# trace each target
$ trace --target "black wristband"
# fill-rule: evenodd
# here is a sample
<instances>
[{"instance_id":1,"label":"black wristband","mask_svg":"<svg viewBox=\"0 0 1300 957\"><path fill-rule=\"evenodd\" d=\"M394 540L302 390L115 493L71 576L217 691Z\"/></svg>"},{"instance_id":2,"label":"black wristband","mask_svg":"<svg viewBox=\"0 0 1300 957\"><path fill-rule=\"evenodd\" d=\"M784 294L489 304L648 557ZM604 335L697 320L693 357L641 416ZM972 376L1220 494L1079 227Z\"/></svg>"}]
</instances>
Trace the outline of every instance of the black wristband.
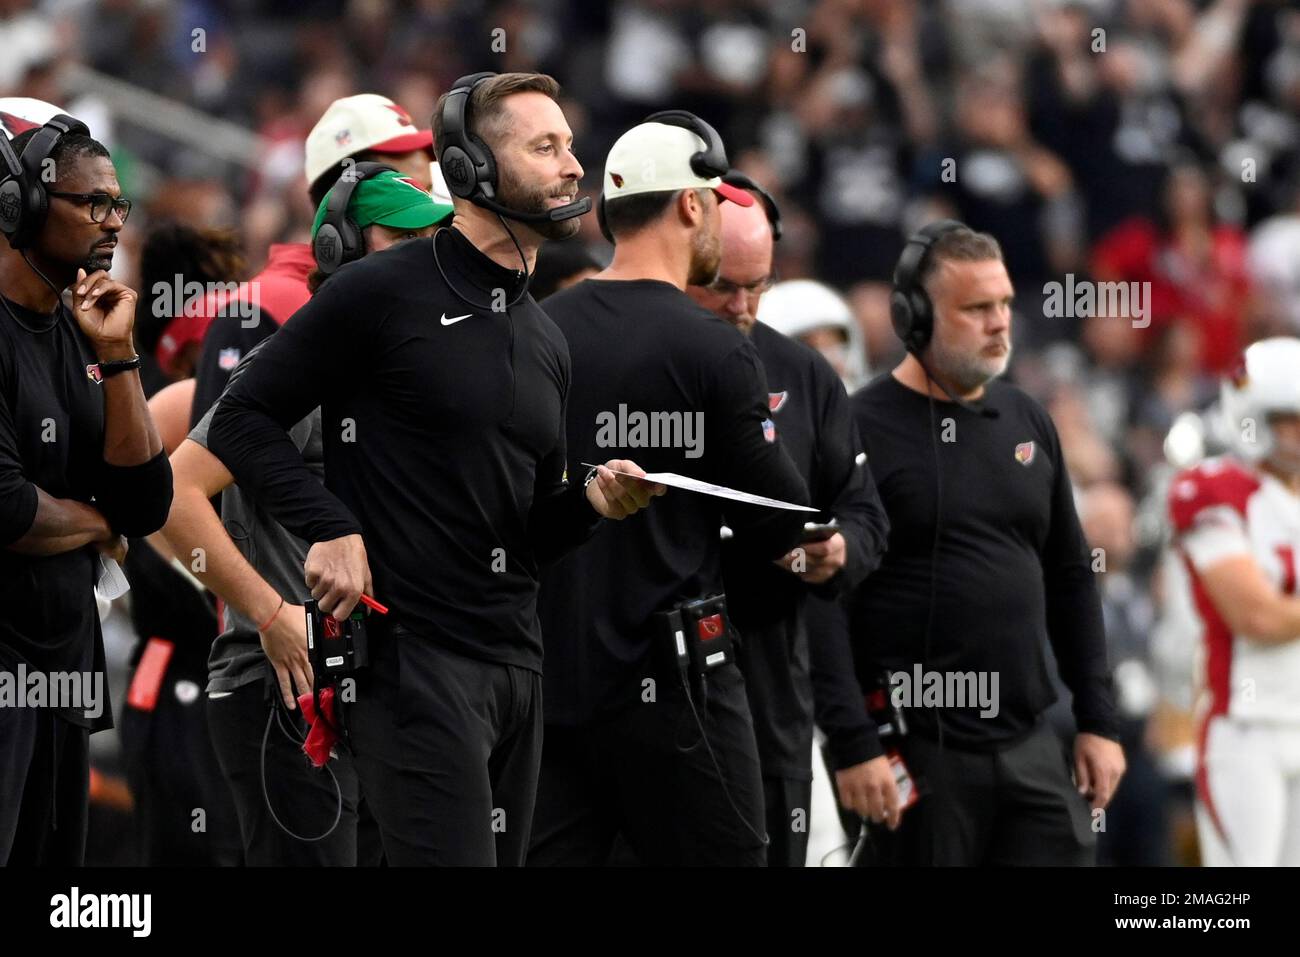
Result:
<instances>
[{"instance_id":1,"label":"black wristband","mask_svg":"<svg viewBox=\"0 0 1300 957\"><path fill-rule=\"evenodd\" d=\"M141 365L141 360L138 354L129 359L115 360L99 363L94 367L98 372L98 379L93 374L91 378L101 381L123 372L139 369Z\"/></svg>"}]
</instances>

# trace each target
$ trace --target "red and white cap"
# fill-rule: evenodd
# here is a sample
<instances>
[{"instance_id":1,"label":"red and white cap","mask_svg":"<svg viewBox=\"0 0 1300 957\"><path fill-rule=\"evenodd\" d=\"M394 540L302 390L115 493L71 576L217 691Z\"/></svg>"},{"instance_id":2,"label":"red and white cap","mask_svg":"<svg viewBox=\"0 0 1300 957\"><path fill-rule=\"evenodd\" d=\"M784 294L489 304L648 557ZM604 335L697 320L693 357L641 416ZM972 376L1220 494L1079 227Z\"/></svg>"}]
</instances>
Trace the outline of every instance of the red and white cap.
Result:
<instances>
[{"instance_id":1,"label":"red and white cap","mask_svg":"<svg viewBox=\"0 0 1300 957\"><path fill-rule=\"evenodd\" d=\"M388 98L375 94L359 94L335 100L308 134L305 151L305 172L307 181L311 183L338 166L345 158L364 151L395 154L422 149L432 150L432 131L418 129L408 112Z\"/></svg>"},{"instance_id":2,"label":"red and white cap","mask_svg":"<svg viewBox=\"0 0 1300 957\"><path fill-rule=\"evenodd\" d=\"M63 109L48 102L26 97L0 97L0 130L9 140L28 130L39 127L56 115L66 113Z\"/></svg>"},{"instance_id":3,"label":"red and white cap","mask_svg":"<svg viewBox=\"0 0 1300 957\"><path fill-rule=\"evenodd\" d=\"M609 152L605 165L604 196L606 200L648 192L674 191L682 189L711 188L722 198L745 207L751 206L755 199L748 191L725 183L720 177L703 177L691 167L691 157L707 147L700 135L681 127L657 122L644 122L621 135Z\"/></svg>"}]
</instances>

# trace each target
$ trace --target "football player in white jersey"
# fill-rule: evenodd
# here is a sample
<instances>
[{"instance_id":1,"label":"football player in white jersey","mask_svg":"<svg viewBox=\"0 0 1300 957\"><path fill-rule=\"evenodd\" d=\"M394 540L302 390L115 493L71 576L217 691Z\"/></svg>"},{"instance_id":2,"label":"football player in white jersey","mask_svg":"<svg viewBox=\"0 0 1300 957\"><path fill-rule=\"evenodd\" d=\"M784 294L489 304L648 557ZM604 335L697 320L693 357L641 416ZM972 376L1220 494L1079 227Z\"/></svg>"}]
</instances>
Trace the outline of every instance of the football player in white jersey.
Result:
<instances>
[{"instance_id":1,"label":"football player in white jersey","mask_svg":"<svg viewBox=\"0 0 1300 957\"><path fill-rule=\"evenodd\" d=\"M1186 587L1200 627L1195 708L1198 725L1197 820L1204 865L1300 866L1300 599L1297 595L1297 557L1300 552L1300 338L1272 338L1248 347L1241 371L1222 386L1222 405L1236 455L1210 459L1177 475L1170 488L1169 502L1177 552L1187 569Z\"/></svg>"}]
</instances>

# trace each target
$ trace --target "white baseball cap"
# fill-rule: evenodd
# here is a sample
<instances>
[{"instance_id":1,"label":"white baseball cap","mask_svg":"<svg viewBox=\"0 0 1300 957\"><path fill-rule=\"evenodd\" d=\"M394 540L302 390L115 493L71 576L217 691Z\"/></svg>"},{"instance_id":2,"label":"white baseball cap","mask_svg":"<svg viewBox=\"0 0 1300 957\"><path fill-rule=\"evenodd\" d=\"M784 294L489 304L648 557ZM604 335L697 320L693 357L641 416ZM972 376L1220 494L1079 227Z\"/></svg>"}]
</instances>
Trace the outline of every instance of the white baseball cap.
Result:
<instances>
[{"instance_id":1,"label":"white baseball cap","mask_svg":"<svg viewBox=\"0 0 1300 957\"><path fill-rule=\"evenodd\" d=\"M308 183L312 183L336 167L346 158L364 151L395 154L433 148L432 131L418 129L407 111L388 98L375 94L359 94L335 100L308 134L305 149L305 172Z\"/></svg>"},{"instance_id":2,"label":"white baseball cap","mask_svg":"<svg viewBox=\"0 0 1300 957\"><path fill-rule=\"evenodd\" d=\"M655 122L646 122L632 128L619 137L609 152L605 165L604 182L604 198L608 200L642 193L701 188L712 188L720 197L746 207L753 205L754 197L746 190L724 183L720 177L703 177L691 167L691 156L706 150L707 144L698 134L682 127Z\"/></svg>"},{"instance_id":3,"label":"white baseball cap","mask_svg":"<svg viewBox=\"0 0 1300 957\"><path fill-rule=\"evenodd\" d=\"M41 126L54 116L65 113L63 109L48 102L26 97L0 97L0 130L7 138L12 139L24 132Z\"/></svg>"}]
</instances>

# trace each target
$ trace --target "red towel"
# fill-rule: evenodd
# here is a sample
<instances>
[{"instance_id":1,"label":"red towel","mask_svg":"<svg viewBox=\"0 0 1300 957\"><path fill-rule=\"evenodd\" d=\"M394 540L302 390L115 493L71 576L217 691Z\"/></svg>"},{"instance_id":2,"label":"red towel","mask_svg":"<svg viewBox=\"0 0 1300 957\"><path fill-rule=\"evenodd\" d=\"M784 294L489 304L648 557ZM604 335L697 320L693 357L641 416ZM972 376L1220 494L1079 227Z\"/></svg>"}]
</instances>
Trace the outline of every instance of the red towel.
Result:
<instances>
[{"instance_id":1,"label":"red towel","mask_svg":"<svg viewBox=\"0 0 1300 957\"><path fill-rule=\"evenodd\" d=\"M321 713L317 713L314 697L311 693L302 694L298 698L298 703L304 717L310 725L309 731L304 743L303 749L315 767L323 767L328 761L331 755L331 750L338 739L334 703L335 688L327 687L320 693Z\"/></svg>"}]
</instances>

